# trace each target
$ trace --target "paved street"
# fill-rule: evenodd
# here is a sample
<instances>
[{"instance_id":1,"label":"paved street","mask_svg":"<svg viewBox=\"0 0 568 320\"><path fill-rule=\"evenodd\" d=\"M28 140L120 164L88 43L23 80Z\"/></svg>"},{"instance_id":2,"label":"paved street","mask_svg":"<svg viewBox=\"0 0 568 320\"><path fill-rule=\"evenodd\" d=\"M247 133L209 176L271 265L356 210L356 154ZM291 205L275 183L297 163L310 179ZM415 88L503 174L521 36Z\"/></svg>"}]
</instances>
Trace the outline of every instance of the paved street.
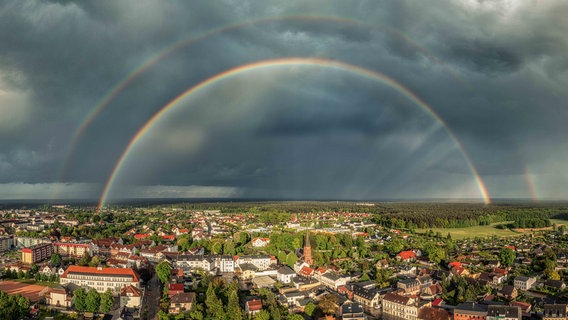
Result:
<instances>
[{"instance_id":1,"label":"paved street","mask_svg":"<svg viewBox=\"0 0 568 320\"><path fill-rule=\"evenodd\" d=\"M159 283L158 279L157 274L155 274L150 280L142 302L141 309L141 319L145 319L152 320L157 319L157 313L159 310L159 304L160 296ZM147 317L144 317L144 309L145 311L147 306ZM150 289L147 289L149 285Z\"/></svg>"}]
</instances>

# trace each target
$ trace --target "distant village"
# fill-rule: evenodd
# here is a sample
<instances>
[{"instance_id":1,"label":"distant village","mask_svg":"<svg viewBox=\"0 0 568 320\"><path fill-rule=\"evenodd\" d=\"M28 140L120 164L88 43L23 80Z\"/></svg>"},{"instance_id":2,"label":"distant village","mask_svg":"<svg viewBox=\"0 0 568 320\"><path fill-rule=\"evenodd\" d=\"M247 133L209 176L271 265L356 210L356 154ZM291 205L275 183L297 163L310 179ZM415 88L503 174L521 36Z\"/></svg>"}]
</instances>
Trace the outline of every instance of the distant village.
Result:
<instances>
[{"instance_id":1,"label":"distant village","mask_svg":"<svg viewBox=\"0 0 568 320\"><path fill-rule=\"evenodd\" d=\"M377 222L372 213L362 212L307 212L301 213L206 210L196 210L177 207L149 208L112 208L99 212L92 208L76 208L61 205L40 209L13 209L0 211L0 266L2 274L0 300L13 301L19 308L18 318L61 319L355 319L488 319L568 319L568 290L565 283L568 265L568 232L562 224L527 231L511 237L467 237L459 240L441 232L388 227Z\"/></svg>"}]
</instances>

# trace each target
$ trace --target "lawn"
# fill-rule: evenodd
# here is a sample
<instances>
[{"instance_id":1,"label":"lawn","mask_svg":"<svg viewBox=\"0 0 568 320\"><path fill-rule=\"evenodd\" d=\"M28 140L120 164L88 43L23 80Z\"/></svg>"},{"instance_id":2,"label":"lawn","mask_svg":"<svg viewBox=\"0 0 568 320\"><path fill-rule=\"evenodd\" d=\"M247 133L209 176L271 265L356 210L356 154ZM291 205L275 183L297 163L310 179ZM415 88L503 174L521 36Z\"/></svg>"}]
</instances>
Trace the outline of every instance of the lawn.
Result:
<instances>
[{"instance_id":1,"label":"lawn","mask_svg":"<svg viewBox=\"0 0 568 320\"><path fill-rule=\"evenodd\" d=\"M510 223L508 222L500 222L489 225L483 226L477 226L461 228L440 228L418 229L417 230L418 233L423 233L431 229L434 232L439 232L445 237L449 232L453 240L459 240L467 238L484 237L488 237L495 236L502 237L519 236L523 233L514 232L509 229L500 229L496 228L496 225ZM568 221L563 221L567 224L568 224Z\"/></svg>"}]
</instances>

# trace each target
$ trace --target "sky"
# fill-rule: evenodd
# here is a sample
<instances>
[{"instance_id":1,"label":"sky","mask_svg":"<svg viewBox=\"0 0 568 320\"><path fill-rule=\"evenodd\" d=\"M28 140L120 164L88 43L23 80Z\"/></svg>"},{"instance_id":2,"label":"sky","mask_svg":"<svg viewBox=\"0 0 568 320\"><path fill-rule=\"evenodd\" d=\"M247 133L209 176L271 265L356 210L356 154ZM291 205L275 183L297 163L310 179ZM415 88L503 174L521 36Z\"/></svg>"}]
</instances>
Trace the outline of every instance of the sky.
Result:
<instances>
[{"instance_id":1,"label":"sky","mask_svg":"<svg viewBox=\"0 0 568 320\"><path fill-rule=\"evenodd\" d=\"M102 199L102 203L125 198L220 198L362 200L399 199L467 199L488 201L505 198L540 200L568 199L568 19L568 1L509 0L259 1L246 0L194 1L107 0L95 1L29 1L7 0L0 2L0 199Z\"/></svg>"}]
</instances>

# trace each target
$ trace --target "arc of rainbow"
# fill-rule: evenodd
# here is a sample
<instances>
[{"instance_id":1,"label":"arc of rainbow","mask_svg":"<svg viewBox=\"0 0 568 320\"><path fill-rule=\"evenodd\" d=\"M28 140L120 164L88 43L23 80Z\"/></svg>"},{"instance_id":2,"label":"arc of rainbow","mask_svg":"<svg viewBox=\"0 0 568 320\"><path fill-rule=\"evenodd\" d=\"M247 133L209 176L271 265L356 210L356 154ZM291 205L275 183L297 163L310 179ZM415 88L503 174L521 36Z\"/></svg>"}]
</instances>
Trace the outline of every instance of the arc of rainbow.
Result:
<instances>
[{"instance_id":1,"label":"arc of rainbow","mask_svg":"<svg viewBox=\"0 0 568 320\"><path fill-rule=\"evenodd\" d=\"M452 140L455 142L475 179L480 193L485 203L489 204L491 201L484 183L463 147L455 135L446 124L433 110L429 105L407 88L396 81L381 73L353 65L332 60L317 58L285 58L283 59L265 60L244 65L222 72L190 88L173 99L144 124L138 132L133 137L120 157L111 174L105 186L98 205L99 211L103 208L107 200L110 191L122 167L126 161L132 149L141 141L145 134L149 132L153 125L162 118L180 102L195 93L213 84L240 74L270 68L286 66L315 66L335 69L350 72L379 82L387 85L396 90L434 117L439 123L445 127Z\"/></svg>"},{"instance_id":2,"label":"arc of rainbow","mask_svg":"<svg viewBox=\"0 0 568 320\"><path fill-rule=\"evenodd\" d=\"M405 42L421 52L429 59L442 66L454 78L463 83L450 69L431 52L406 35L397 30L390 27L372 24L346 18L331 16L275 16L255 19L220 27L191 38L181 40L166 48L147 60L135 70L130 73L97 102L92 111L87 114L73 134L70 141L69 147L58 175L60 181L62 177L77 143L86 130L93 121L109 104L119 93L127 87L147 70L165 58L183 48L207 39L215 35L257 24L263 23L283 21L318 21L340 23L346 25L359 26L384 31L401 39Z\"/></svg>"}]
</instances>

